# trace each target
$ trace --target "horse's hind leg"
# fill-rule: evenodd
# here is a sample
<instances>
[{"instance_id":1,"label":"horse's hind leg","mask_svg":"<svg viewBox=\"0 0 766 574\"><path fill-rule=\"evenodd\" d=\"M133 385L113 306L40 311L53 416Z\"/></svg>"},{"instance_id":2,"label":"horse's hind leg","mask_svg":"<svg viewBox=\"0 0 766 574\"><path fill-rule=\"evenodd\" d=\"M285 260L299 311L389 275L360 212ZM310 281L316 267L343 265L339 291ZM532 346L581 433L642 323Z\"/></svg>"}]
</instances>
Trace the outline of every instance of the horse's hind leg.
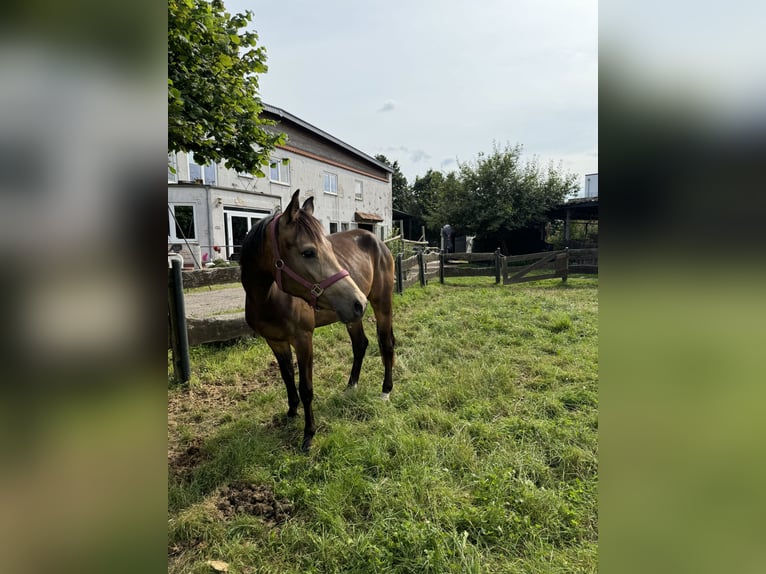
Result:
<instances>
[{"instance_id":1,"label":"horse's hind leg","mask_svg":"<svg viewBox=\"0 0 766 574\"><path fill-rule=\"evenodd\" d=\"M352 389L357 386L361 370L362 363L369 343L364 331L361 320L359 322L347 324L347 330L351 338L353 353L353 363L349 379L347 388Z\"/></svg>"},{"instance_id":2,"label":"horse's hind leg","mask_svg":"<svg viewBox=\"0 0 766 574\"><path fill-rule=\"evenodd\" d=\"M282 341L266 340L272 350L277 360L280 370L280 372L286 387L288 399L288 417L293 417L297 415L297 408L300 403L300 399L296 388L292 352L289 343Z\"/></svg>"},{"instance_id":3,"label":"horse's hind leg","mask_svg":"<svg viewBox=\"0 0 766 574\"><path fill-rule=\"evenodd\" d=\"M382 398L387 401L393 386L392 373L394 362L394 351L395 341L392 324L392 300L384 297L383 300L373 305L377 324L377 333L380 352L384 367L384 378L382 388Z\"/></svg>"}]
</instances>

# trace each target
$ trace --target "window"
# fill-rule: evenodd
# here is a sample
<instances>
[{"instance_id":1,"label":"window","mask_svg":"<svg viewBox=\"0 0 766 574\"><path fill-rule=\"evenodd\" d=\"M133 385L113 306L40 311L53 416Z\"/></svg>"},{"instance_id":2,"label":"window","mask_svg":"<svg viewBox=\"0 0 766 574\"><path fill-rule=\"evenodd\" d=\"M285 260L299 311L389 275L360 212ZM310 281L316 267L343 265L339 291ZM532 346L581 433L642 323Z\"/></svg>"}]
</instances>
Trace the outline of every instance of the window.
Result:
<instances>
[{"instance_id":1,"label":"window","mask_svg":"<svg viewBox=\"0 0 766 574\"><path fill-rule=\"evenodd\" d=\"M363 198L363 182L360 180L356 180L354 181L355 193L355 199L358 200L362 200Z\"/></svg>"},{"instance_id":2,"label":"window","mask_svg":"<svg viewBox=\"0 0 766 574\"><path fill-rule=\"evenodd\" d=\"M289 185L290 181L289 172L289 160L277 158L271 158L270 171L270 181L277 183L285 184Z\"/></svg>"},{"instance_id":3,"label":"window","mask_svg":"<svg viewBox=\"0 0 766 574\"><path fill-rule=\"evenodd\" d=\"M338 231L338 223L336 222L330 222L329 226L330 228L330 234L337 233Z\"/></svg>"},{"instance_id":4,"label":"window","mask_svg":"<svg viewBox=\"0 0 766 574\"><path fill-rule=\"evenodd\" d=\"M337 195L338 191L337 180L337 174L323 173L323 188L324 192L333 195Z\"/></svg>"},{"instance_id":5,"label":"window","mask_svg":"<svg viewBox=\"0 0 766 574\"><path fill-rule=\"evenodd\" d=\"M178 179L177 161L177 157L175 153L170 153L172 154L168 154L168 183L177 183Z\"/></svg>"},{"instance_id":6,"label":"window","mask_svg":"<svg viewBox=\"0 0 766 574\"><path fill-rule=\"evenodd\" d=\"M189 179L194 182L201 180L203 184L214 185L217 179L216 176L217 169L215 163L210 163L206 165L202 166L199 164L195 163L193 154L189 154Z\"/></svg>"},{"instance_id":7,"label":"window","mask_svg":"<svg viewBox=\"0 0 766 574\"><path fill-rule=\"evenodd\" d=\"M341 230L344 231L348 231L349 229L349 223L345 222L343 223L341 223Z\"/></svg>"},{"instance_id":8,"label":"window","mask_svg":"<svg viewBox=\"0 0 766 574\"><path fill-rule=\"evenodd\" d=\"M168 216L168 242L176 242L185 240L196 240L195 210L193 205L177 205L169 205Z\"/></svg>"}]
</instances>

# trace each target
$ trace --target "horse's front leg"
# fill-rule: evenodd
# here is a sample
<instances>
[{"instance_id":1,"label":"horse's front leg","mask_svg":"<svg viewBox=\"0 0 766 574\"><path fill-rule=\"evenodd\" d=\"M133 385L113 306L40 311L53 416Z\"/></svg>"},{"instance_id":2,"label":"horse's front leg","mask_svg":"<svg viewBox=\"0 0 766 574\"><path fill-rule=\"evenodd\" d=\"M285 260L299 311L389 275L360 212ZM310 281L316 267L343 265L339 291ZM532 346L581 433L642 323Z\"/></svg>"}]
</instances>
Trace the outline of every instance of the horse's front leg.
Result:
<instances>
[{"instance_id":1,"label":"horse's front leg","mask_svg":"<svg viewBox=\"0 0 766 574\"><path fill-rule=\"evenodd\" d=\"M293 417L297 415L297 408L300 403L300 399L297 392L295 383L292 351L288 342L267 339L268 344L272 350L277 360L280 370L281 375L285 384L288 398L288 408L287 417Z\"/></svg>"},{"instance_id":2,"label":"horse's front leg","mask_svg":"<svg viewBox=\"0 0 766 574\"><path fill-rule=\"evenodd\" d=\"M298 362L299 376L299 394L303 407L305 419L304 434L304 439L302 444L302 448L305 452L310 448L316 431L316 427L313 412L313 333L308 333L297 338L294 345Z\"/></svg>"}]
</instances>

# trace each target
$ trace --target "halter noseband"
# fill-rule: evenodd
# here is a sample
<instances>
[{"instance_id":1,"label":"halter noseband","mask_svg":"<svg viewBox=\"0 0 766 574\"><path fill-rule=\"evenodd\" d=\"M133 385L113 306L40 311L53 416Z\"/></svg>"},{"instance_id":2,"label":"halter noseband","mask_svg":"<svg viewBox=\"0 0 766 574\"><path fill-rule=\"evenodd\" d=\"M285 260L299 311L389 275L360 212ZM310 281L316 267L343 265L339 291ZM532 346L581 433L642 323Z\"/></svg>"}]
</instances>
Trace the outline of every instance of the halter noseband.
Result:
<instances>
[{"instance_id":1,"label":"halter noseband","mask_svg":"<svg viewBox=\"0 0 766 574\"><path fill-rule=\"evenodd\" d=\"M278 286L283 292L282 275L283 271L293 279L309 290L311 299L310 304L315 310L318 297L320 297L324 290L344 277L349 276L349 272L343 269L331 276L318 283L312 283L303 278L289 267L281 257L278 246L276 233L278 221L284 214L280 213L273 220L270 225L270 231L275 259L275 278Z\"/></svg>"}]
</instances>

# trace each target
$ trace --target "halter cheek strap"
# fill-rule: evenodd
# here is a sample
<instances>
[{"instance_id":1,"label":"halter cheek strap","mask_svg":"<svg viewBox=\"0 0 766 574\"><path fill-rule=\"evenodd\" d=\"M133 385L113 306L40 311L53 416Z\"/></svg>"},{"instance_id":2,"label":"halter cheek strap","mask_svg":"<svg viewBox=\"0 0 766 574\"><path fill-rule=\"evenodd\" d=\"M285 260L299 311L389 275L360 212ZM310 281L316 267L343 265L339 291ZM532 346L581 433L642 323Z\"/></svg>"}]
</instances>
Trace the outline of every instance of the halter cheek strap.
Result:
<instances>
[{"instance_id":1,"label":"halter cheek strap","mask_svg":"<svg viewBox=\"0 0 766 574\"><path fill-rule=\"evenodd\" d=\"M311 300L310 304L312 308L316 309L317 298L321 296L325 289L340 280L349 275L348 271L343 269L331 276L318 283L311 283L290 268L280 256L276 233L278 222L283 213L275 217L270 225L270 232L275 258L275 279L279 288L284 291L282 280L282 272L284 272L297 282L309 290Z\"/></svg>"}]
</instances>

